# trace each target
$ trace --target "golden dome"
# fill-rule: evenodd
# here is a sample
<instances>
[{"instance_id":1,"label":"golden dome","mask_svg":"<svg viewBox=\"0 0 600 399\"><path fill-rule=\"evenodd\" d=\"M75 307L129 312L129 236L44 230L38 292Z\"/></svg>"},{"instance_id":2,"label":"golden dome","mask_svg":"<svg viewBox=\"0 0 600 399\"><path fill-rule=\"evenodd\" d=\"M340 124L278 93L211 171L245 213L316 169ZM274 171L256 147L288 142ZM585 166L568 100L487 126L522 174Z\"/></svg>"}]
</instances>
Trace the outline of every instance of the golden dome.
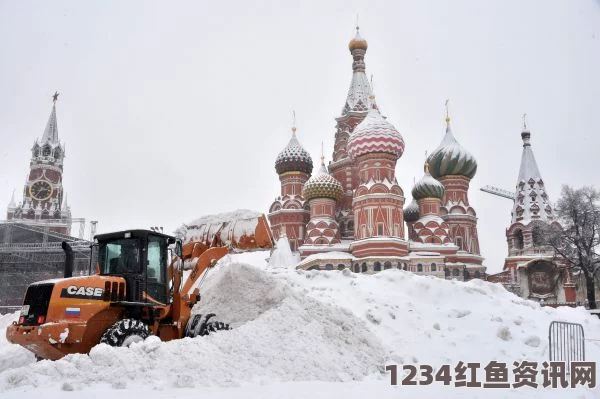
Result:
<instances>
[{"instance_id":1,"label":"golden dome","mask_svg":"<svg viewBox=\"0 0 600 399\"><path fill-rule=\"evenodd\" d=\"M357 26L356 30L356 34L354 38L349 42L349 50L352 51L356 49L368 50L367 49L368 45L366 40L361 37L359 33L359 29Z\"/></svg>"}]
</instances>

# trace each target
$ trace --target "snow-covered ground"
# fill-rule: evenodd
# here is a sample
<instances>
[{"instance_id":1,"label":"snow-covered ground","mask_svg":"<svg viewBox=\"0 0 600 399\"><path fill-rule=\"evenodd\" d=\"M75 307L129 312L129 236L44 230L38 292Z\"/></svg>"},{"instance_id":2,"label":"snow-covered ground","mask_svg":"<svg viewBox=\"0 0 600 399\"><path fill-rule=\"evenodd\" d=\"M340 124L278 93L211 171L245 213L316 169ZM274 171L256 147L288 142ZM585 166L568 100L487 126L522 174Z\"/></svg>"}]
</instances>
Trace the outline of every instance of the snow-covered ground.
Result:
<instances>
[{"instance_id":1,"label":"snow-covered ground","mask_svg":"<svg viewBox=\"0 0 600 399\"><path fill-rule=\"evenodd\" d=\"M524 360L542 362L548 359L548 326L553 319L582 323L587 338L600 340L600 320L589 316L583 309L541 308L535 303L518 298L498 285L475 280L467 283L448 281L397 270L389 270L373 275L354 274L348 271L299 271L281 266L283 256L278 257L276 269L267 263L268 251L227 256L210 273L202 289L202 300L195 312L216 312L220 320L231 323L233 329L206 337L189 338L163 343L154 337L128 348L114 348L99 344L89 355L72 355L55 362L37 361L24 349L7 343L0 333L0 398L16 398L32 392L48 397L104 397L112 395L135 398L197 398L202 396L225 398L343 398L454 397L591 398L600 397L598 389L579 388L575 389L514 388L504 389L456 388L437 381L428 386L392 386L385 365L431 365L436 369L445 364L456 366L459 361L482 363L478 380L484 382L484 367L491 360L507 363L511 382L513 362ZM599 341L586 341L586 358L593 361L600 359ZM0 317L0 332L18 316L13 314Z\"/></svg>"}]
</instances>

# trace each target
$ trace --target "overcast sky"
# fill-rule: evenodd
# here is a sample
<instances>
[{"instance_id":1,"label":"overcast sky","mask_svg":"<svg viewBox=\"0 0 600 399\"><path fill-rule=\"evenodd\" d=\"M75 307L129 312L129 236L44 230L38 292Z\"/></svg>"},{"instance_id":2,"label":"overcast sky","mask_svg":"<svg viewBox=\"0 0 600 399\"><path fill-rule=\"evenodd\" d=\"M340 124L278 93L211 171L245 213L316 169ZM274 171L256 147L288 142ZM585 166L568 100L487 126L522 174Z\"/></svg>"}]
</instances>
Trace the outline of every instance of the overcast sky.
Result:
<instances>
[{"instance_id":1,"label":"overcast sky","mask_svg":"<svg viewBox=\"0 0 600 399\"><path fill-rule=\"evenodd\" d=\"M526 1L254 1L224 2L206 1L13 1L0 1L0 204L4 213L14 187L20 202L34 139L41 136L51 110L51 95L57 89L61 94L57 107L59 138L66 143L64 185L74 217L99 220L99 232L135 227L163 226L170 232L182 223L205 214L248 208L265 212L279 192L279 184L273 160L289 140L292 110L296 111L299 140L318 163L322 140L327 160L332 159L335 119L341 112L351 78L351 57L346 46L353 35L358 13L362 36L368 40L367 74L374 74L377 101L382 111L403 135L407 147L396 168L399 183L409 198L414 177L421 178L425 151L436 149L444 134L444 100L449 97L454 136L476 157L479 167L468 194L478 214L480 245L489 272L500 271L507 252L505 230L510 222L511 201L481 192L478 188L489 184L514 191L521 154L521 115L527 112L535 156L553 202L557 201L562 184L600 186L598 159L600 140L600 0Z\"/></svg>"}]
</instances>

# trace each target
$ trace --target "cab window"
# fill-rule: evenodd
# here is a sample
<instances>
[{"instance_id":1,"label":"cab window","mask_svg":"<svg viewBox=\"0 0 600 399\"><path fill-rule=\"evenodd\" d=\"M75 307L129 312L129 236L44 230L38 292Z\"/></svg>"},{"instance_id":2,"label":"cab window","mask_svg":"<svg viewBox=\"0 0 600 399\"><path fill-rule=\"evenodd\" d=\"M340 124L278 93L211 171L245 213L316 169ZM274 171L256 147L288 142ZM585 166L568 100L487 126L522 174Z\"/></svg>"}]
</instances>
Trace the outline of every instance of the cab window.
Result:
<instances>
[{"instance_id":1,"label":"cab window","mask_svg":"<svg viewBox=\"0 0 600 399\"><path fill-rule=\"evenodd\" d=\"M134 238L118 239L100 244L99 249L99 262L101 270L101 274L114 274L135 273L139 272L140 259L139 240Z\"/></svg>"}]
</instances>

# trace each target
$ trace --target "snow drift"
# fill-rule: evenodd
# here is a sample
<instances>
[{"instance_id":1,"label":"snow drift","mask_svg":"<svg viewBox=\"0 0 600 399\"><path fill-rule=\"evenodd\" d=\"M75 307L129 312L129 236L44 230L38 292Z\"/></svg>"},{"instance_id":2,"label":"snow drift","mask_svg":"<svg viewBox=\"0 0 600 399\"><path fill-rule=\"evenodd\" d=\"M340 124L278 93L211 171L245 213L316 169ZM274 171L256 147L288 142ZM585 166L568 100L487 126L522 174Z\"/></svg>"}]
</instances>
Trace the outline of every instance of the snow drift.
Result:
<instances>
[{"instance_id":1,"label":"snow drift","mask_svg":"<svg viewBox=\"0 0 600 399\"><path fill-rule=\"evenodd\" d=\"M356 274L349 271L299 271L282 268L271 269L264 260L269 252L227 256L211 271L202 289L202 299L194 313L215 312L220 320L231 324L234 329L209 336L163 343L154 337L128 348L114 348L103 345L96 346L89 355L72 355L55 362L45 361L35 363L32 355L22 348L8 344L0 333L0 391L3 395L37 387L67 390L125 388L131 390L206 387L237 392L234 386L253 386L288 387L275 393L285 397L299 386L306 393L311 391L301 381L313 381L314 386L331 393L322 397L359 397L367 392L384 397L399 397L401 393L389 386L389 377L384 370L387 364L429 364L436 368L444 364L455 366L458 361L482 363L482 368L491 360L506 362L511 367L514 361L526 360L542 362L548 359L548 326L553 319L582 323L587 338L600 338L600 320L589 315L584 309L544 308L533 302L516 297L499 285L476 280L465 283L445 280L393 269L370 275ZM557 390L522 388L505 390L468 390L469 397L569 397L595 397L595 391L562 389ZM433 397L464 397L466 391L434 383L428 387L406 388L414 395ZM600 360L600 347L596 341L586 341L587 360ZM16 315L0 317L0 329L15 319ZM239 260L256 262L260 267L243 264Z\"/></svg>"}]
</instances>

